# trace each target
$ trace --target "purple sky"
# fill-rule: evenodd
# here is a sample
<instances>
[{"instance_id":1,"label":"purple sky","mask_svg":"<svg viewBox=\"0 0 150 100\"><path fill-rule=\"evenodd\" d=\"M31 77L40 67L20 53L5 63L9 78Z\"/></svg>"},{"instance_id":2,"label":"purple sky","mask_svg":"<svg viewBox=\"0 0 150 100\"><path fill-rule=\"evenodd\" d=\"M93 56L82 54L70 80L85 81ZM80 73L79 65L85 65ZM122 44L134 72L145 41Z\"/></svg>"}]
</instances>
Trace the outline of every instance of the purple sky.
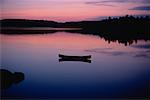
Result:
<instances>
[{"instance_id":1,"label":"purple sky","mask_svg":"<svg viewBox=\"0 0 150 100\"><path fill-rule=\"evenodd\" d=\"M107 16L123 16L127 14L132 15L145 15L150 14L150 0L0 0L1 14L1 19L11 18L15 18L34 19L43 19L47 20L64 21L70 21L89 20L93 19L92 20L100 18Z\"/></svg>"}]
</instances>

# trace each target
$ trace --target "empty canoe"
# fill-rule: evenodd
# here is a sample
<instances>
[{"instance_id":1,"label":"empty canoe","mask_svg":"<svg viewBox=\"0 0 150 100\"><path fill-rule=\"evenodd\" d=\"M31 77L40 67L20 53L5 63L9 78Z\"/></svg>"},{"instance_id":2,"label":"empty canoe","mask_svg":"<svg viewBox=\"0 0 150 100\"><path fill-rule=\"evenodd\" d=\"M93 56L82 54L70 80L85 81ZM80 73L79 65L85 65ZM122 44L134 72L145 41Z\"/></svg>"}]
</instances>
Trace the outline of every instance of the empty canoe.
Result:
<instances>
[{"instance_id":1,"label":"empty canoe","mask_svg":"<svg viewBox=\"0 0 150 100\"><path fill-rule=\"evenodd\" d=\"M70 59L68 58L73 59L90 59L91 57L91 55L83 56L71 56L59 54L59 57L67 59L67 58Z\"/></svg>"}]
</instances>

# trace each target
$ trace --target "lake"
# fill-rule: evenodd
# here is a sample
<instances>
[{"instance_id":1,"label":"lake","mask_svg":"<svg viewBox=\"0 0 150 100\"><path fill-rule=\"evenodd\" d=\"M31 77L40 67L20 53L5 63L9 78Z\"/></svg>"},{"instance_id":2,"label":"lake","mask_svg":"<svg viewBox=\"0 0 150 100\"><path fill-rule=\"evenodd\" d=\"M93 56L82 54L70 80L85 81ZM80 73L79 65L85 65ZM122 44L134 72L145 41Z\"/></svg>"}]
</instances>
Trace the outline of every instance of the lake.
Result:
<instances>
[{"instance_id":1,"label":"lake","mask_svg":"<svg viewBox=\"0 0 150 100\"><path fill-rule=\"evenodd\" d=\"M106 41L102 38L96 35L81 34L77 33L61 32L57 32L52 34L45 34L11 35L1 34L1 62L0 64L1 68L8 70L12 72L20 72L24 73L24 80L17 84L12 84L9 88L2 90L2 97L5 98L150 98L150 48L150 41L138 40L127 45L122 44L117 41ZM59 54L78 56L92 55L91 56L90 62L78 61L59 61Z\"/></svg>"}]
</instances>

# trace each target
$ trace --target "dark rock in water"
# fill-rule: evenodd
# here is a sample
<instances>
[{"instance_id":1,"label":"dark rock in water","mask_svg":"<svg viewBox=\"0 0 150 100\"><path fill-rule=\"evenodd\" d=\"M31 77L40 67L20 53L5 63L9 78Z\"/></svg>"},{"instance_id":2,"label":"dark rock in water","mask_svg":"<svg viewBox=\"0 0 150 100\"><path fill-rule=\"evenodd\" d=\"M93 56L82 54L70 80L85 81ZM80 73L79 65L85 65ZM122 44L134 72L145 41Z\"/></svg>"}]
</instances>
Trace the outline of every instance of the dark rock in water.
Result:
<instances>
[{"instance_id":1,"label":"dark rock in water","mask_svg":"<svg viewBox=\"0 0 150 100\"><path fill-rule=\"evenodd\" d=\"M1 83L1 89L7 89L13 84L17 84L24 80L24 74L20 72L17 72L13 73L9 71L4 69L0 69L0 73Z\"/></svg>"},{"instance_id":2,"label":"dark rock in water","mask_svg":"<svg viewBox=\"0 0 150 100\"><path fill-rule=\"evenodd\" d=\"M13 76L14 83L17 84L23 80L24 80L24 74L20 72L15 72Z\"/></svg>"}]
</instances>

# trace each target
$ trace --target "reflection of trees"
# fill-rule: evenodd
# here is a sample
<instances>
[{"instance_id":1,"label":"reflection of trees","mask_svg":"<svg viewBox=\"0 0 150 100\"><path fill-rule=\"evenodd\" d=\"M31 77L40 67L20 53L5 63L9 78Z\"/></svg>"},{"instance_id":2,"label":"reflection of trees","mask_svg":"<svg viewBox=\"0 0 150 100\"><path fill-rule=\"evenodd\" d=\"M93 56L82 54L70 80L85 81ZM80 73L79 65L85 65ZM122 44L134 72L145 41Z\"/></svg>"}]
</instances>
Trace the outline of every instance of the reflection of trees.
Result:
<instances>
[{"instance_id":1,"label":"reflection of trees","mask_svg":"<svg viewBox=\"0 0 150 100\"><path fill-rule=\"evenodd\" d=\"M2 26L10 26L15 24L17 26L15 27L20 27L24 26L25 27L29 27L33 26L36 27L40 26L47 27L55 27L60 28L64 27L77 28L81 28L82 30L67 30L64 32L78 33L87 34L91 34L101 36L99 37L103 38L110 43L111 42L116 42L121 43L125 45L130 45L135 42L136 44L137 40L150 40L150 27L149 29L150 23L150 17L148 16L143 16L137 17L126 15L127 16L112 18L113 17L108 17L108 19L106 19L99 21L90 21L72 22L60 23L49 21L41 21L33 20L35 21L29 20L4 20L0 22L2 22ZM33 30L35 31L31 30L3 30L2 28L2 33L7 34L37 34L50 33L54 33L59 31L57 30Z\"/></svg>"},{"instance_id":2,"label":"reflection of trees","mask_svg":"<svg viewBox=\"0 0 150 100\"><path fill-rule=\"evenodd\" d=\"M115 42L116 42L120 44L124 44L125 46L130 45L134 43L136 43L139 41L137 40L142 40L149 41L150 39L150 34L148 33L140 33L142 34L138 33L134 33L130 32L126 33L122 32L123 33L112 32L108 32L96 31L94 32L90 31L81 30L77 31L68 31L66 32L74 33L89 34L95 35L98 36L106 41L108 41L108 43Z\"/></svg>"},{"instance_id":3,"label":"reflection of trees","mask_svg":"<svg viewBox=\"0 0 150 100\"><path fill-rule=\"evenodd\" d=\"M147 35L146 37L146 35L140 38L137 36L136 35L131 37L131 36L126 37L128 36L122 36L116 35L112 36L108 35L104 34L106 35L98 35L106 41L108 41L108 43L115 42L119 43L120 44L124 44L125 46L130 45L134 43L137 43L139 39L140 40L144 40L146 41L150 40L150 38L149 40Z\"/></svg>"},{"instance_id":4,"label":"reflection of trees","mask_svg":"<svg viewBox=\"0 0 150 100\"><path fill-rule=\"evenodd\" d=\"M17 84L24 80L24 74L20 72L17 72L13 73L9 71L4 69L0 69L0 73L1 85L1 89L6 89L10 87L11 87L12 84Z\"/></svg>"},{"instance_id":5,"label":"reflection of trees","mask_svg":"<svg viewBox=\"0 0 150 100\"><path fill-rule=\"evenodd\" d=\"M98 31L96 32L81 30L72 30L70 31L66 31L64 32L75 33L86 34L84 35L89 34L96 35L105 40L106 41L108 41L108 43L115 42L120 43L118 44L123 44L127 46L128 45L132 45L130 44L136 43L139 41L137 40L142 40L149 41L150 39L150 35L148 34L146 34L142 33L144 34L132 33L126 33L128 34L124 33L112 33L114 32L110 33L112 32L106 33ZM23 34L21 35L30 34L47 34L52 33L50 34L58 32L60 31L57 31L53 32L49 31L23 31L25 30L16 31L18 30L14 31L7 30L6 33L9 34L13 34L11 35L16 34L20 35Z\"/></svg>"},{"instance_id":6,"label":"reflection of trees","mask_svg":"<svg viewBox=\"0 0 150 100\"><path fill-rule=\"evenodd\" d=\"M130 45L134 43L137 43L137 40L109 40L105 39L106 42L107 40L109 44L112 42L116 42L120 44L124 44L125 46Z\"/></svg>"}]
</instances>

